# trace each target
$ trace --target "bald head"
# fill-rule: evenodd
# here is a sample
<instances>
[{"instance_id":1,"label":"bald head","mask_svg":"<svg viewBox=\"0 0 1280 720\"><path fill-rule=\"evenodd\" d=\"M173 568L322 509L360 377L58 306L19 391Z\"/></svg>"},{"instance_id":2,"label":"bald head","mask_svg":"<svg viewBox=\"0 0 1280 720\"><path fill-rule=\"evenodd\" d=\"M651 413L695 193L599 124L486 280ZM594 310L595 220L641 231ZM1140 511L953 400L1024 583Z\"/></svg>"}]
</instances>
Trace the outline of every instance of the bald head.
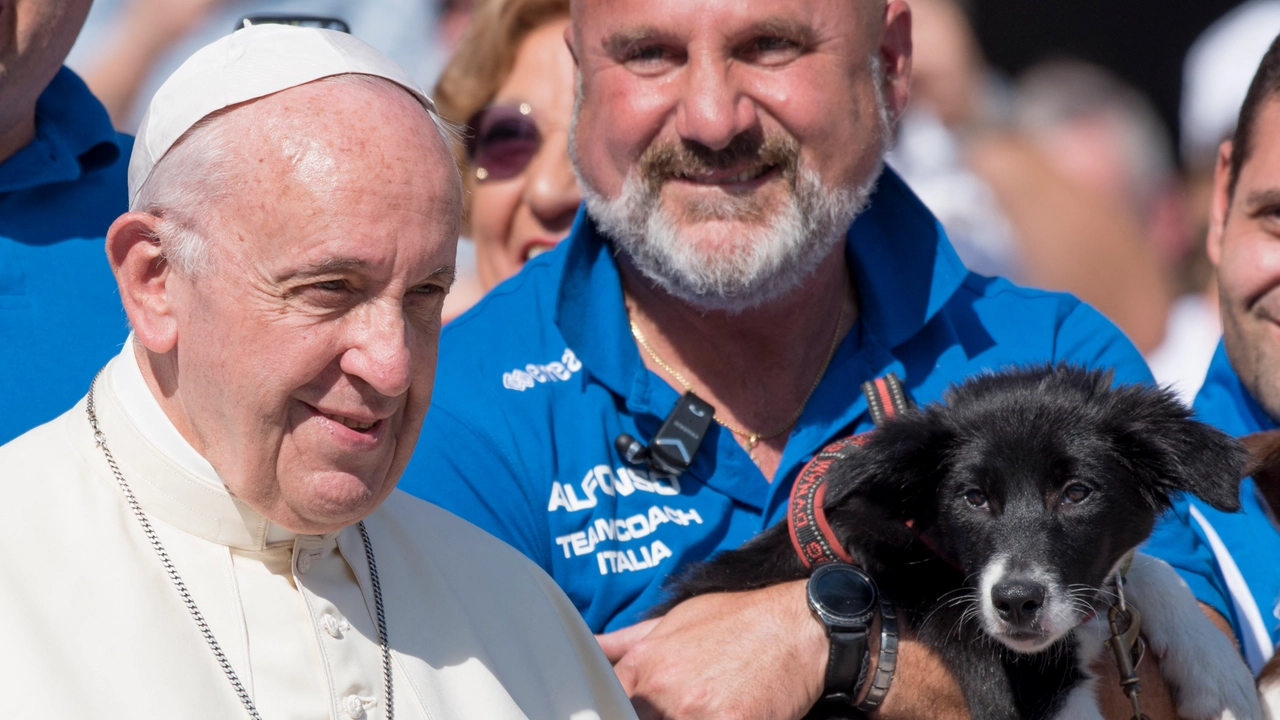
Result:
<instances>
[{"instance_id":1,"label":"bald head","mask_svg":"<svg viewBox=\"0 0 1280 720\"><path fill-rule=\"evenodd\" d=\"M577 61L579 48L583 47L583 38L582 33L588 15L596 13L609 13L612 6L618 3L614 0L570 0L571 32L571 49ZM856 13L860 20L869 21L877 27L869 28L877 31L881 29L886 7L891 0L834 0L835 4L847 6L850 11ZM720 0L690 0L685 4L694 9L701 5L705 5L708 12L713 11L726 4Z\"/></svg>"}]
</instances>

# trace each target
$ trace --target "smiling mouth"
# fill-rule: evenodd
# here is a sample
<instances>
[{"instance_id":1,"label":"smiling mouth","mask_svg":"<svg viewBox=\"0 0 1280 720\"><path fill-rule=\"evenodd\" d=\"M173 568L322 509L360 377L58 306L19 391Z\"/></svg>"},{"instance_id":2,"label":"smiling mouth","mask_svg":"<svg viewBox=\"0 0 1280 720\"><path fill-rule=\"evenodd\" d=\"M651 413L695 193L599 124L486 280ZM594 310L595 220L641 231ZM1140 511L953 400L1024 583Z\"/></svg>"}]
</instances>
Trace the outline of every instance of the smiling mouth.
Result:
<instances>
[{"instance_id":1,"label":"smiling mouth","mask_svg":"<svg viewBox=\"0 0 1280 720\"><path fill-rule=\"evenodd\" d=\"M327 418L359 432L367 432L376 426L378 421L370 422L363 422L344 416L334 414L322 413Z\"/></svg>"},{"instance_id":2,"label":"smiling mouth","mask_svg":"<svg viewBox=\"0 0 1280 720\"><path fill-rule=\"evenodd\" d=\"M708 173L695 174L681 173L677 175L678 179L697 184L709 185L733 184L750 182L760 178L774 170L776 166L772 165L764 165L749 169L731 176L724 176L717 173Z\"/></svg>"}]
</instances>

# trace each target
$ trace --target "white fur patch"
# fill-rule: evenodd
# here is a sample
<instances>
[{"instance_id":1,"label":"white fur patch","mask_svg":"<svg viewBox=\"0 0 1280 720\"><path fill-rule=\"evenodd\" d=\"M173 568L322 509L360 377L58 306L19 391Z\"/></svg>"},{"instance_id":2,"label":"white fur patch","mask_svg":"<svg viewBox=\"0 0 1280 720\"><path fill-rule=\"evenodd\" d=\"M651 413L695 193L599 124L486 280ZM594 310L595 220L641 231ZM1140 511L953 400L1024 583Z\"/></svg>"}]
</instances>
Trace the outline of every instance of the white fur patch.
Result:
<instances>
[{"instance_id":1,"label":"white fur patch","mask_svg":"<svg viewBox=\"0 0 1280 720\"><path fill-rule=\"evenodd\" d=\"M1095 694L1095 680L1078 682L1069 692L1065 703L1054 716L1054 720L1103 720L1103 716L1100 711Z\"/></svg>"},{"instance_id":2,"label":"white fur patch","mask_svg":"<svg viewBox=\"0 0 1280 720\"><path fill-rule=\"evenodd\" d=\"M1006 578L1009 572L1009 555L999 554L991 559L980 575L979 588L983 627L988 635L1016 652L1030 654L1040 652L1057 641L1077 626L1081 619L1081 613L1069 600L1066 590L1058 578L1049 569L1042 567L1031 567L1019 572L1020 578L1044 587L1044 602L1037 625L1043 636L1038 641L1013 640L1008 638L1009 624L1000 618L992 597L992 589Z\"/></svg>"},{"instance_id":3,"label":"white fur patch","mask_svg":"<svg viewBox=\"0 0 1280 720\"><path fill-rule=\"evenodd\" d=\"M1263 682L1260 688L1260 696L1264 718L1268 720L1280 720L1280 681L1274 681L1270 682Z\"/></svg>"},{"instance_id":4,"label":"white fur patch","mask_svg":"<svg viewBox=\"0 0 1280 720\"><path fill-rule=\"evenodd\" d=\"M999 636L998 630L1002 625L991 598L993 589L1004 577L1007 569L1008 559L1007 555L995 555L981 572L979 579L979 602L984 628L988 634L995 638Z\"/></svg>"},{"instance_id":5,"label":"white fur patch","mask_svg":"<svg viewBox=\"0 0 1280 720\"><path fill-rule=\"evenodd\" d=\"M1126 598L1142 614L1142 633L1148 644L1149 660L1158 660L1162 675L1175 694L1179 715L1188 720L1208 720L1212 718L1246 720L1258 720L1263 717L1252 675L1232 643L1203 613L1188 587L1172 568L1163 561L1138 553L1126 577Z\"/></svg>"},{"instance_id":6,"label":"white fur patch","mask_svg":"<svg viewBox=\"0 0 1280 720\"><path fill-rule=\"evenodd\" d=\"M1093 660L1103 651L1108 632L1105 620L1097 616L1075 629L1073 637L1076 644L1076 659L1081 678L1070 691L1064 704L1054 716L1054 720L1098 720L1102 718L1096 697L1097 678L1092 671Z\"/></svg>"}]
</instances>

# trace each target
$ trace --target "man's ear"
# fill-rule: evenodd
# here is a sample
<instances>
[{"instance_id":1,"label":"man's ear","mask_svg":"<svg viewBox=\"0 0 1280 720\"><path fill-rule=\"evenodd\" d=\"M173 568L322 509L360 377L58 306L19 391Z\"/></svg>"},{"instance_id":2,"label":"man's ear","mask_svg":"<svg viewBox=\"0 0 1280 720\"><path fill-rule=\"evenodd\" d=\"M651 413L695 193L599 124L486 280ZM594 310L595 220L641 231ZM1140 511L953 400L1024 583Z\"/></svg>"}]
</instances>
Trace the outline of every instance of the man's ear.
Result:
<instances>
[{"instance_id":1,"label":"man's ear","mask_svg":"<svg viewBox=\"0 0 1280 720\"><path fill-rule=\"evenodd\" d=\"M177 327L170 296L169 284L173 276L171 266L163 256L157 234L160 218L147 213L129 212L119 217L108 230L106 241L107 257L117 281L123 305L135 334L145 347L155 353L167 353L177 342Z\"/></svg>"},{"instance_id":2,"label":"man's ear","mask_svg":"<svg viewBox=\"0 0 1280 720\"><path fill-rule=\"evenodd\" d=\"M912 65L912 20L910 8L904 0L891 0L885 5L884 29L879 50L879 56L884 77L883 93L891 118L898 119L908 104Z\"/></svg>"},{"instance_id":3,"label":"man's ear","mask_svg":"<svg viewBox=\"0 0 1280 720\"><path fill-rule=\"evenodd\" d=\"M565 26L564 35L564 41L573 61L575 68L579 68L579 59L575 44L575 40L574 27L572 22Z\"/></svg>"},{"instance_id":4,"label":"man's ear","mask_svg":"<svg viewBox=\"0 0 1280 720\"><path fill-rule=\"evenodd\" d=\"M1191 418L1191 411L1169 390L1138 386L1118 389L1114 409L1121 420L1113 430L1113 439L1120 463L1134 474L1149 502L1156 508L1167 507L1171 493L1189 492L1220 511L1233 512L1240 510L1239 485L1246 471L1248 454L1239 442L1215 428Z\"/></svg>"},{"instance_id":5,"label":"man's ear","mask_svg":"<svg viewBox=\"0 0 1280 720\"><path fill-rule=\"evenodd\" d=\"M1225 225L1230 209L1231 202L1230 191L1231 157L1234 145L1230 139L1220 145L1216 161L1210 211L1209 228L1206 239L1206 249L1208 257L1216 268L1220 262Z\"/></svg>"}]
</instances>

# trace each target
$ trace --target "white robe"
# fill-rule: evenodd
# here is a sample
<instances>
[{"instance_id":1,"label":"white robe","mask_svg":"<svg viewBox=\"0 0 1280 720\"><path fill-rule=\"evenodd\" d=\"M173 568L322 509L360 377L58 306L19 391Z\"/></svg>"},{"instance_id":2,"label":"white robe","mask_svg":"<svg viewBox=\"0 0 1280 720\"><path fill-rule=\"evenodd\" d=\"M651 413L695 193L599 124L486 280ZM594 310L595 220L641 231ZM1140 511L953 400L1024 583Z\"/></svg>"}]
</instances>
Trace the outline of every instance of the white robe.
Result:
<instances>
[{"instance_id":1,"label":"white robe","mask_svg":"<svg viewBox=\"0 0 1280 720\"><path fill-rule=\"evenodd\" d=\"M92 436L83 400L67 413L0 448L0 691L6 717L39 718L239 718L248 717L136 520ZM265 720L300 718L385 718L383 672L365 549L355 526L324 536L297 535L273 525L228 492L213 470L179 435L147 390L128 344L96 385L97 416L112 453L217 639ZM393 666L395 715L402 720L464 718L631 718L635 716L605 657L571 603L548 576L517 552L463 520L398 491L365 520L381 581Z\"/></svg>"}]
</instances>

